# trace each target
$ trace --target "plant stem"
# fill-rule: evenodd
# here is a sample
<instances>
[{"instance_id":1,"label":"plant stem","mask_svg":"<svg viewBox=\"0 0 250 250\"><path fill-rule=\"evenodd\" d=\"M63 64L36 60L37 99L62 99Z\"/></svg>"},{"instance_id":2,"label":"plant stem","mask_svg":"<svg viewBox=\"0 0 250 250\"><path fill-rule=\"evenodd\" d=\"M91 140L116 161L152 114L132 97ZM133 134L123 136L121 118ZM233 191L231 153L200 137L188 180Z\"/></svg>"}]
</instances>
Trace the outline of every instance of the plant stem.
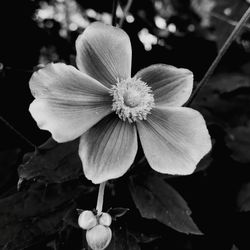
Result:
<instances>
[{"instance_id":1,"label":"plant stem","mask_svg":"<svg viewBox=\"0 0 250 250\"><path fill-rule=\"evenodd\" d=\"M118 4L118 0L113 0L112 15L112 26L116 26L117 17L116 16L116 12Z\"/></svg>"},{"instance_id":2,"label":"plant stem","mask_svg":"<svg viewBox=\"0 0 250 250\"><path fill-rule=\"evenodd\" d=\"M102 212L103 204L104 197L104 193L106 182L104 182L100 184L99 187L97 202L96 208L97 212L97 214L100 214Z\"/></svg>"},{"instance_id":3,"label":"plant stem","mask_svg":"<svg viewBox=\"0 0 250 250\"><path fill-rule=\"evenodd\" d=\"M130 9L133 2L133 0L128 0L128 1L123 11L123 16L120 21L119 23L119 27L121 28L126 17Z\"/></svg>"},{"instance_id":4,"label":"plant stem","mask_svg":"<svg viewBox=\"0 0 250 250\"><path fill-rule=\"evenodd\" d=\"M34 144L28 139L20 132L16 129L6 120L1 116L0 115L0 120L17 135L27 144L35 149L37 148L35 144Z\"/></svg>"},{"instance_id":5,"label":"plant stem","mask_svg":"<svg viewBox=\"0 0 250 250\"><path fill-rule=\"evenodd\" d=\"M250 16L250 7L249 7L240 20L222 47L219 52L217 56L211 65L202 79L198 84L196 87L196 88L187 102L184 106L190 106L190 105L193 101L201 89L208 81L221 59L224 55L228 49L229 47L236 38L240 32L242 28L243 28L247 21Z\"/></svg>"}]
</instances>

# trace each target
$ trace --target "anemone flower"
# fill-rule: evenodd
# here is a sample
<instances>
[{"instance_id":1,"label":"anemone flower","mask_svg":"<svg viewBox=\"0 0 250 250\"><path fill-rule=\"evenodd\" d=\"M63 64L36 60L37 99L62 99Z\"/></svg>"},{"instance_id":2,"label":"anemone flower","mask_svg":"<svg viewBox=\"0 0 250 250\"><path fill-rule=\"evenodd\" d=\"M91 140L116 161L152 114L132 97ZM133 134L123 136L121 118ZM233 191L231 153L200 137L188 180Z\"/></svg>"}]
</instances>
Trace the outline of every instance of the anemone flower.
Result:
<instances>
[{"instance_id":1,"label":"anemone flower","mask_svg":"<svg viewBox=\"0 0 250 250\"><path fill-rule=\"evenodd\" d=\"M167 174L178 175L192 174L201 158L211 149L211 140L204 119L200 113L190 108L180 107L189 99L193 85L193 75L189 70L162 64L153 65L143 69L131 77L131 67L132 51L129 37L122 29L96 22L88 26L76 41L76 63L78 68L60 63L50 64L34 73L30 80L30 89L35 98L30 107L31 114L41 129L50 131L54 140L61 143L73 140L80 137L79 148L79 154L86 177L94 183L99 183L122 176L129 168L133 162L137 151L139 138L146 158L150 166L156 171Z\"/></svg>"}]
</instances>

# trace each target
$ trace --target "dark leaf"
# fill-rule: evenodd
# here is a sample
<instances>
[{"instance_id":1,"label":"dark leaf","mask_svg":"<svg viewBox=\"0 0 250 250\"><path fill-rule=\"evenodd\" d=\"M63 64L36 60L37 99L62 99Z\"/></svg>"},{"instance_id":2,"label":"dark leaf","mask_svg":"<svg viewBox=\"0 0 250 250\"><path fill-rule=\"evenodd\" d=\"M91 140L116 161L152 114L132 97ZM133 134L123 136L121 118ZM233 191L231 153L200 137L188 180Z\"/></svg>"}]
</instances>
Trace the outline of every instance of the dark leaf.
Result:
<instances>
[{"instance_id":1,"label":"dark leaf","mask_svg":"<svg viewBox=\"0 0 250 250\"><path fill-rule=\"evenodd\" d=\"M19 176L21 180L26 180L35 179L41 182L49 183L51 182L55 183L59 183L79 178L83 174L82 167L80 159L78 155L78 147L79 141L75 140L71 142L58 144L50 139L35 152L27 157L26 158L26 162L19 167Z\"/></svg>"},{"instance_id":2,"label":"dark leaf","mask_svg":"<svg viewBox=\"0 0 250 250\"><path fill-rule=\"evenodd\" d=\"M113 220L116 220L117 218L122 216L126 214L129 210L129 208L125 208L120 207L116 208L111 208L106 212L110 214Z\"/></svg>"},{"instance_id":3,"label":"dark leaf","mask_svg":"<svg viewBox=\"0 0 250 250\"><path fill-rule=\"evenodd\" d=\"M79 228L78 221L79 214L83 211L82 209L80 213L80 210L78 209L76 209L76 205L74 204L67 212L64 216L63 218L64 222L68 225L70 225L76 228Z\"/></svg>"},{"instance_id":4,"label":"dark leaf","mask_svg":"<svg viewBox=\"0 0 250 250\"><path fill-rule=\"evenodd\" d=\"M243 185L238 195L237 203L239 211L243 212L247 212L250 211L250 183L246 183L248 184Z\"/></svg>"},{"instance_id":5,"label":"dark leaf","mask_svg":"<svg viewBox=\"0 0 250 250\"><path fill-rule=\"evenodd\" d=\"M201 90L199 94L193 102L192 107L200 111L205 117L208 123L216 123L224 127L229 127L231 128L246 124L250 118L250 109L249 111L250 97L249 93L250 91L250 80L249 76L243 74L225 73L216 76L210 79L209 83Z\"/></svg>"},{"instance_id":6,"label":"dark leaf","mask_svg":"<svg viewBox=\"0 0 250 250\"><path fill-rule=\"evenodd\" d=\"M68 210L72 207L72 201L79 193L79 186L75 183L46 185L35 183L26 191L19 192L4 199L0 200L0 229L1 233L0 242L0 248L7 250L19 250L45 240L47 236L49 236L61 230L63 226L63 218Z\"/></svg>"},{"instance_id":7,"label":"dark leaf","mask_svg":"<svg viewBox=\"0 0 250 250\"><path fill-rule=\"evenodd\" d=\"M180 195L179 193L170 186L161 178L151 175L153 176L140 178L138 177L131 178L130 186L130 190L134 201L142 216L148 219L155 219L164 224L180 232L188 234L202 234L198 228L195 224L190 216L191 212L186 202Z\"/></svg>"},{"instance_id":8,"label":"dark leaf","mask_svg":"<svg viewBox=\"0 0 250 250\"><path fill-rule=\"evenodd\" d=\"M233 245L231 250L240 250L234 245Z\"/></svg>"},{"instance_id":9,"label":"dark leaf","mask_svg":"<svg viewBox=\"0 0 250 250\"><path fill-rule=\"evenodd\" d=\"M4 193L10 187L10 183L14 184L14 186L17 179L17 165L20 154L20 150L18 149L14 149L16 150L8 150L0 152L0 194Z\"/></svg>"},{"instance_id":10,"label":"dark leaf","mask_svg":"<svg viewBox=\"0 0 250 250\"><path fill-rule=\"evenodd\" d=\"M137 242L144 243L149 243L155 240L160 238L160 236L155 234L148 234L148 233L146 234L142 232L136 232L134 233L133 234L135 238L136 238Z\"/></svg>"},{"instance_id":11,"label":"dark leaf","mask_svg":"<svg viewBox=\"0 0 250 250\"><path fill-rule=\"evenodd\" d=\"M112 228L112 239L110 244L107 248L106 250L139 250L141 249L137 242L135 237L129 232L125 225L119 225L114 223L113 227Z\"/></svg>"},{"instance_id":12,"label":"dark leaf","mask_svg":"<svg viewBox=\"0 0 250 250\"><path fill-rule=\"evenodd\" d=\"M213 161L213 159L211 155L211 152L209 153L203 157L197 165L196 170L195 168L195 172L203 171L207 169Z\"/></svg>"},{"instance_id":13,"label":"dark leaf","mask_svg":"<svg viewBox=\"0 0 250 250\"><path fill-rule=\"evenodd\" d=\"M250 153L249 155L250 149L250 123L247 127L241 126L234 128L229 130L226 139L226 143L232 152L231 155L233 159L242 163L250 163Z\"/></svg>"},{"instance_id":14,"label":"dark leaf","mask_svg":"<svg viewBox=\"0 0 250 250\"><path fill-rule=\"evenodd\" d=\"M220 49L232 31L236 24L238 22L249 6L249 4L244 0L221 0L219 1L214 1L215 5L210 14L211 14L212 18L212 22L215 27L215 31L216 39L218 46Z\"/></svg>"}]
</instances>

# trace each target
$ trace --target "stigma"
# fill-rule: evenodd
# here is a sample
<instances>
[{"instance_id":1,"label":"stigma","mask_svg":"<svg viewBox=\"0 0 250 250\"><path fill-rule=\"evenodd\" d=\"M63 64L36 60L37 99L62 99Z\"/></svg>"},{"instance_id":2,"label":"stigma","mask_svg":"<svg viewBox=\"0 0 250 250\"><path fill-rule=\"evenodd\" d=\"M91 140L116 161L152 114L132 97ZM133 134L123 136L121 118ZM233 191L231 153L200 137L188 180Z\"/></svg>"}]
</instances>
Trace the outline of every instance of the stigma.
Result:
<instances>
[{"instance_id":1,"label":"stigma","mask_svg":"<svg viewBox=\"0 0 250 250\"><path fill-rule=\"evenodd\" d=\"M126 121L130 123L134 122L138 120L146 120L148 115L154 106L154 97L151 88L144 82L139 79L133 78L129 78L124 80L118 81L111 89L111 96L113 97L112 110L118 115L121 120Z\"/></svg>"}]
</instances>

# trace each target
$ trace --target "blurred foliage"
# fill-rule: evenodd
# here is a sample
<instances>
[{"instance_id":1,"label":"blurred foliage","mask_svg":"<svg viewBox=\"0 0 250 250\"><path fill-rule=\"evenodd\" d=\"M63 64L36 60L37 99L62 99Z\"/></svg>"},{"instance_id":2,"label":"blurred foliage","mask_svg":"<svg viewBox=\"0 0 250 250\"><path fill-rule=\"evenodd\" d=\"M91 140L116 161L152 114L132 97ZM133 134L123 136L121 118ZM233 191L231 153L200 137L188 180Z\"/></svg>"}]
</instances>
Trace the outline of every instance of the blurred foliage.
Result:
<instances>
[{"instance_id":1,"label":"blurred foliage","mask_svg":"<svg viewBox=\"0 0 250 250\"><path fill-rule=\"evenodd\" d=\"M32 71L51 61L75 65L75 39L91 22L98 20L107 23L111 22L112 1L82 0L20 0L20 1L0 1L0 26L1 30L0 49L0 115L6 119L35 144L40 146L35 151L3 123L0 124L0 248L6 250L24 249L31 250L50 250L87 249L83 231L77 225L78 209L93 209L96 203L97 187L85 179L77 152L78 140L67 143L59 144L50 139L49 133L38 129L27 109L32 99L28 85ZM108 250L162 250L207 250L216 249L223 250L250 249L249 235L250 213L250 108L250 24L248 23L238 38L230 48L220 63L213 76L194 101L192 107L200 111L205 117L214 145L211 153L200 162L195 173L190 176L180 177L156 174L149 167L140 149L133 165L126 175L119 179L109 181L105 196L104 210L110 212L114 220L112 224L113 238ZM130 35L133 49L133 72L154 63L165 63L193 70L196 82L200 80L210 65L222 45L249 5L248 0L134 0L123 25L124 30ZM118 22L123 18L123 10L127 4L127 0L120 0L120 5L117 11Z\"/></svg>"}]
</instances>

